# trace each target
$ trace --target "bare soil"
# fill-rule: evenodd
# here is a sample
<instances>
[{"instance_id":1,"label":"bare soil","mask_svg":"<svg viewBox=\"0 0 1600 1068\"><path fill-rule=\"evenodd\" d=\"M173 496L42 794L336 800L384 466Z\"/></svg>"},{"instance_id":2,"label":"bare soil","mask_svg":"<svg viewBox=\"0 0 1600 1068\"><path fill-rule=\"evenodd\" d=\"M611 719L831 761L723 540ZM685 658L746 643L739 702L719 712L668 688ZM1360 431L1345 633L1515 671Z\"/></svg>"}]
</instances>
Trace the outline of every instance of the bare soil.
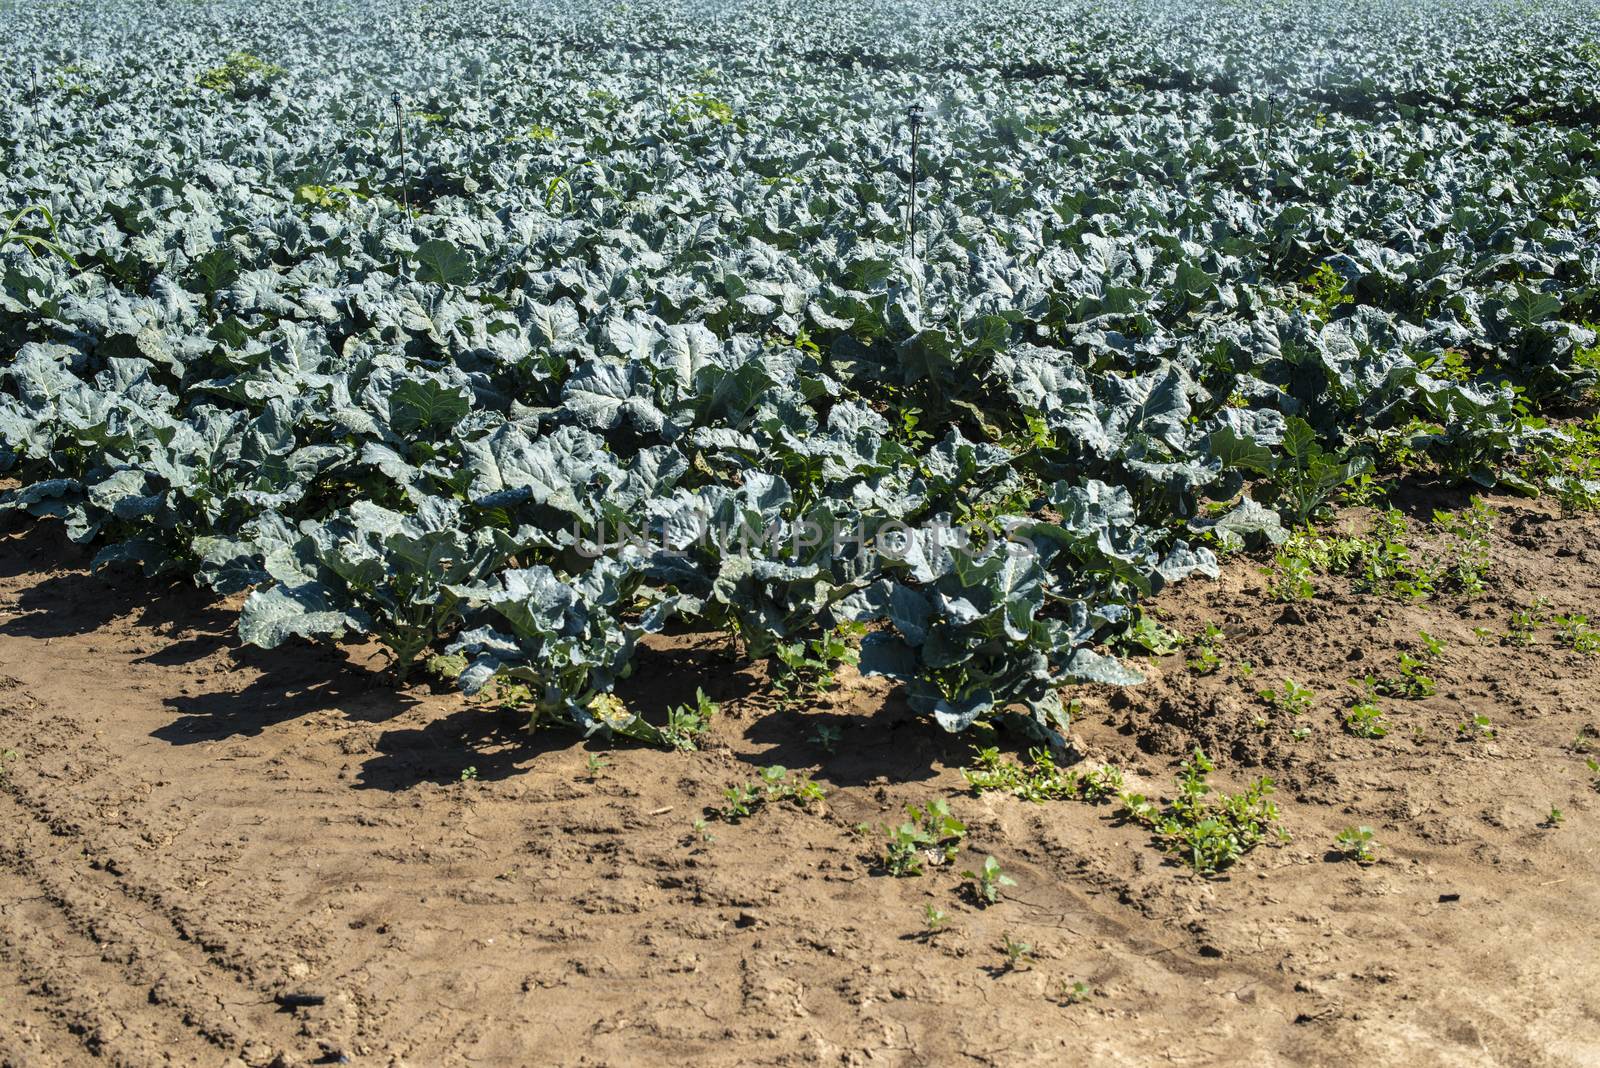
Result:
<instances>
[{"instance_id":1,"label":"bare soil","mask_svg":"<svg viewBox=\"0 0 1600 1068\"><path fill-rule=\"evenodd\" d=\"M1219 622L1224 670L1201 677L1177 656L1148 660L1145 686L1085 693L1077 743L1089 762L1114 762L1141 793L1170 796L1178 762L1198 744L1217 761L1220 786L1272 775L1291 842L1259 848L1219 877L1201 878L1169 858L1111 806L970 795L960 774L974 747L912 716L884 684L852 675L817 701L785 704L711 637L679 634L646 651L627 696L656 713L702 686L724 705L703 753L589 747L423 684L396 689L374 648L242 650L230 630L235 608L188 587L86 572L87 556L50 527L6 527L0 559L0 1065L353 1065L914 1064L1581 1066L1600 1064L1598 795L1579 738L1600 731L1600 660L1559 646L1546 626L1528 647L1499 642L1514 611L1543 596L1552 612L1600 613L1600 520L1562 517L1545 503L1493 497L1498 515L1490 593L1407 604L1358 595L1332 579L1314 602L1273 604L1254 560L1232 559L1221 581L1181 583L1158 599L1166 620L1186 634ZM1351 675L1390 672L1423 628L1444 641L1435 697L1384 703L1392 731L1375 741L1342 730ZM883 825L937 796L970 824L968 849L953 867L899 880L878 871ZM730 785L775 762L813 775L829 792L819 811L774 806L739 824L693 825ZM988 909L962 896L959 872L991 853L1018 882ZM1254 692L1287 676L1317 692L1316 708L1296 718L1267 709ZM1375 829L1381 861L1365 868L1331 850L1336 833L1356 823ZM1495 736L1461 739L1457 725L1487 715ZM948 930L923 932L926 904L949 913ZM819 724L841 730L834 754L813 741ZM1032 947L1015 967L1000 948L1006 936ZM282 1006L280 995L310 995L317 1005ZM1078 1002L1062 994L1075 981L1093 992Z\"/></svg>"}]
</instances>

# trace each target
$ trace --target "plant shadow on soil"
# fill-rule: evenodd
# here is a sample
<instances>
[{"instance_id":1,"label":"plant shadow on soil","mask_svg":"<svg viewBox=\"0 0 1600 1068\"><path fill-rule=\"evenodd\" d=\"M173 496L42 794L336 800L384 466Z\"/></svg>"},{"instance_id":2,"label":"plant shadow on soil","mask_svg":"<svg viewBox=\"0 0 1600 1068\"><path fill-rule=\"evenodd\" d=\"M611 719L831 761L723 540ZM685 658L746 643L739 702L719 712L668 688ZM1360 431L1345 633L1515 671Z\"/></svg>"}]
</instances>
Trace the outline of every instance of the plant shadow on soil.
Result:
<instances>
[{"instance_id":1,"label":"plant shadow on soil","mask_svg":"<svg viewBox=\"0 0 1600 1068\"><path fill-rule=\"evenodd\" d=\"M496 782L533 770L538 758L547 753L571 748L583 742L577 734L558 730L526 731L526 716L509 710L468 707L431 720L420 726L385 730L373 743L374 755L364 761L356 777L357 789L402 792L425 783L444 785L460 781L467 772L477 781Z\"/></svg>"},{"instance_id":2,"label":"plant shadow on soil","mask_svg":"<svg viewBox=\"0 0 1600 1068\"><path fill-rule=\"evenodd\" d=\"M241 690L224 686L212 692L167 698L165 706L181 715L171 723L152 732L152 736L177 746L259 734L269 727L324 709L335 708L350 722L375 723L391 720L419 702L409 694L394 687L384 675L338 660L327 650L302 645L284 648L265 655L255 650L233 650L230 655L236 665L254 667L260 674Z\"/></svg>"},{"instance_id":3,"label":"plant shadow on soil","mask_svg":"<svg viewBox=\"0 0 1600 1068\"><path fill-rule=\"evenodd\" d=\"M923 782L938 777L942 768L962 766L970 746L950 740L910 713L902 696L895 694L884 705L857 712L784 710L761 715L744 730L745 740L769 747L756 754L740 754L740 759L755 766L777 764L789 767L820 766L813 778L836 787ZM820 739L831 730L838 740L830 750Z\"/></svg>"},{"instance_id":4,"label":"plant shadow on soil","mask_svg":"<svg viewBox=\"0 0 1600 1068\"><path fill-rule=\"evenodd\" d=\"M460 698L449 684L399 686L381 664L376 646L340 648L295 640L273 651L240 646L235 630L238 606L186 582L152 579L122 565L97 573L87 572L93 553L68 541L58 524L0 522L0 576L41 575L18 594L0 635L45 640L124 627L151 649L133 658L135 664L191 670L195 691L163 699L176 718L150 734L176 747L252 736L310 713L334 709L351 725L387 723L417 709L429 718L416 725L394 726L378 735L356 778L358 788L402 791L422 783L454 783L469 769L476 780L493 781L533 770L542 754L581 747L598 752L642 745L622 738L586 740L576 732L557 728L528 732L525 715L489 704L456 705ZM650 723L663 724L671 707L694 704L699 689L724 708L719 725L764 748L758 754L740 753L737 760L755 766L819 767L814 778L835 787L922 782L966 761L970 746L928 729L888 687L854 688L790 702L774 701L765 664L733 654L720 634L687 630L648 637L637 650L634 673L618 685L618 694Z\"/></svg>"},{"instance_id":5,"label":"plant shadow on soil","mask_svg":"<svg viewBox=\"0 0 1600 1068\"><path fill-rule=\"evenodd\" d=\"M114 620L129 617L140 627L172 633L180 629L188 635L179 641L167 641L143 662L172 665L200 658L231 643L232 617L211 594L185 582L162 578L148 579L136 570L118 566L95 575L87 571L93 554L67 541L58 527L40 523L5 538L6 551L0 555L0 578L36 573L43 576L19 593L12 607L15 614L0 625L0 635L45 640L95 632Z\"/></svg>"}]
</instances>

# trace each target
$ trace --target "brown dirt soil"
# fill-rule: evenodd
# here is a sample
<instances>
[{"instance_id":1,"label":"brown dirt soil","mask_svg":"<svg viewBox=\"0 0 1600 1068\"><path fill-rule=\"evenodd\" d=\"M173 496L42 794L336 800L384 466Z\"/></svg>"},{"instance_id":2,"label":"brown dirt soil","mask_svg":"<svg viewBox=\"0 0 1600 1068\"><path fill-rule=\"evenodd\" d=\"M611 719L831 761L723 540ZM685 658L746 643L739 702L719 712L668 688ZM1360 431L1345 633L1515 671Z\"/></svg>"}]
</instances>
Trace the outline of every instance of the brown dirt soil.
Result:
<instances>
[{"instance_id":1,"label":"brown dirt soil","mask_svg":"<svg viewBox=\"0 0 1600 1068\"><path fill-rule=\"evenodd\" d=\"M1290 844L1262 846L1217 879L1175 865L1111 806L968 794L959 770L973 749L914 718L885 686L853 676L809 707L775 705L756 670L738 668L709 637L672 637L644 653L629 698L657 712L703 686L725 705L701 754L618 747L597 771L569 734L521 734L514 719L421 685L395 690L372 648L241 650L231 632L232 611L191 588L86 574L86 556L50 528L7 528L0 555L0 1065L284 1064L461 1065L581 1064L1592 1065L1600 1063L1596 794L1577 737L1599 727L1600 660L1559 647L1549 626L1527 647L1482 640L1472 627L1506 633L1512 611L1543 595L1553 612L1598 612L1600 521L1562 518L1545 504L1499 497L1491 592L1474 601L1385 602L1326 579L1317 601L1274 605L1252 560L1233 559L1220 582L1183 583L1158 599L1168 624L1192 634L1209 620L1224 626L1223 671L1199 677L1177 656L1147 661L1147 685L1086 695L1077 740L1089 760L1116 763L1134 790L1170 797L1178 760L1199 743L1218 761L1216 780L1235 789L1261 773L1275 777ZM1388 672L1422 627L1446 642L1433 698L1383 701L1393 730L1376 741L1340 729L1350 675ZM883 825L930 797L946 797L971 831L955 867L901 880L877 872ZM779 804L737 824L693 825L727 786L774 762L809 772L829 791L819 812ZM962 897L958 871L993 853L1017 882L986 910ZM1286 675L1316 691L1316 709L1297 718L1270 711L1253 694ZM1375 828L1382 861L1364 868L1329 851L1337 831L1355 823ZM1008 969L1000 946L1006 935L1032 944L1031 960ZM1496 735L1462 741L1455 727L1481 712ZM944 933L921 932L925 904L950 914ZM281 993L320 994L322 1005L280 1009ZM812 741L819 724L841 730L836 755ZM1094 993L1073 1004L1061 987L1080 980ZM1555 805L1565 825L1540 826Z\"/></svg>"}]
</instances>

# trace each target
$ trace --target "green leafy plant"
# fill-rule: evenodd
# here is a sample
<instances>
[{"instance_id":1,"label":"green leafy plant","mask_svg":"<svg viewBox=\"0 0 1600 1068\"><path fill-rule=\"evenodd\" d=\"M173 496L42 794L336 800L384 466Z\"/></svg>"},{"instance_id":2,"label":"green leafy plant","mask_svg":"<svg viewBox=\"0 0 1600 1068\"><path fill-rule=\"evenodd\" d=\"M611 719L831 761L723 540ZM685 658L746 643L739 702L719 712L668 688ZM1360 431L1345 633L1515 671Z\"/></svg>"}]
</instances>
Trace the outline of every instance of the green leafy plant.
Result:
<instances>
[{"instance_id":1,"label":"green leafy plant","mask_svg":"<svg viewBox=\"0 0 1600 1068\"><path fill-rule=\"evenodd\" d=\"M1377 859L1376 850L1378 846L1372 828L1365 826L1351 826L1340 831L1335 839L1335 846L1342 855L1364 866L1375 863Z\"/></svg>"},{"instance_id":2,"label":"green leafy plant","mask_svg":"<svg viewBox=\"0 0 1600 1068\"><path fill-rule=\"evenodd\" d=\"M1582 614L1554 615L1550 621L1557 629L1557 638L1558 642L1585 656L1590 656L1600 652L1600 632L1589 626L1588 617Z\"/></svg>"},{"instance_id":3,"label":"green leafy plant","mask_svg":"<svg viewBox=\"0 0 1600 1068\"><path fill-rule=\"evenodd\" d=\"M1258 696L1273 709L1283 713L1296 716L1307 713L1314 707L1314 693L1308 688L1297 684L1294 680L1286 678L1281 688L1275 689L1269 687L1259 691Z\"/></svg>"},{"instance_id":4,"label":"green leafy plant","mask_svg":"<svg viewBox=\"0 0 1600 1068\"><path fill-rule=\"evenodd\" d=\"M345 186L335 185L303 184L295 189L295 202L305 205L335 211L344 210L359 200L366 199L363 193Z\"/></svg>"},{"instance_id":5,"label":"green leafy plant","mask_svg":"<svg viewBox=\"0 0 1600 1068\"><path fill-rule=\"evenodd\" d=\"M811 738L813 742L819 746L826 752L831 754L837 751L840 742L842 738L842 731L840 727L827 724L820 724L814 728Z\"/></svg>"},{"instance_id":6,"label":"green leafy plant","mask_svg":"<svg viewBox=\"0 0 1600 1068\"><path fill-rule=\"evenodd\" d=\"M1313 314L1324 321L1329 321L1338 307L1353 302L1354 298L1345 291L1345 281L1331 265L1323 263L1301 284L1306 293L1300 304L1300 309L1308 314Z\"/></svg>"},{"instance_id":7,"label":"green leafy plant","mask_svg":"<svg viewBox=\"0 0 1600 1068\"><path fill-rule=\"evenodd\" d=\"M985 906L996 904L999 900L1001 887L1015 885L1015 880L1005 874L996 858L991 855L986 857L980 869L976 871L966 870L961 873L963 878L971 881L974 898L981 904Z\"/></svg>"},{"instance_id":8,"label":"green leafy plant","mask_svg":"<svg viewBox=\"0 0 1600 1068\"><path fill-rule=\"evenodd\" d=\"M1217 671L1221 663L1217 648L1224 634L1223 629L1213 622L1207 622L1202 630L1190 643L1193 651L1186 661L1186 666L1195 673L1201 675L1210 675Z\"/></svg>"},{"instance_id":9,"label":"green leafy plant","mask_svg":"<svg viewBox=\"0 0 1600 1068\"><path fill-rule=\"evenodd\" d=\"M1364 456L1330 452L1323 448L1311 426L1297 416L1289 416L1281 448L1271 472L1271 482L1278 507L1292 524L1302 524L1316 516L1334 491L1370 467L1370 459Z\"/></svg>"},{"instance_id":10,"label":"green leafy plant","mask_svg":"<svg viewBox=\"0 0 1600 1068\"><path fill-rule=\"evenodd\" d=\"M1438 577L1426 564L1415 561L1403 512L1395 508L1380 513L1368 538L1363 542L1358 564L1356 585L1359 590L1383 594L1407 601L1419 601L1435 595Z\"/></svg>"},{"instance_id":11,"label":"green leafy plant","mask_svg":"<svg viewBox=\"0 0 1600 1068\"><path fill-rule=\"evenodd\" d=\"M1004 960L1001 970L1007 972L1026 967L1031 961L1033 947L1031 943L1014 938L1011 933L1007 932L1002 935L1001 949Z\"/></svg>"},{"instance_id":12,"label":"green leafy plant","mask_svg":"<svg viewBox=\"0 0 1600 1068\"><path fill-rule=\"evenodd\" d=\"M990 747L977 750L972 766L963 769L963 775L974 794L997 791L1010 793L1021 799L1034 802L1051 800L1078 799L1093 803L1100 803L1117 796L1123 788L1123 774L1111 764L1080 771L1059 768L1049 749L1037 748L1029 751L1027 765L1004 759L997 748Z\"/></svg>"},{"instance_id":13,"label":"green leafy plant","mask_svg":"<svg viewBox=\"0 0 1600 1068\"><path fill-rule=\"evenodd\" d=\"M1382 683L1370 674L1358 680L1350 680L1360 689L1360 696L1348 707L1344 720L1346 730L1357 737L1376 739L1385 737L1390 729L1375 698Z\"/></svg>"},{"instance_id":14,"label":"green leafy plant","mask_svg":"<svg viewBox=\"0 0 1600 1068\"><path fill-rule=\"evenodd\" d=\"M1140 650L1156 657L1171 654L1183 645L1184 639L1182 635L1164 626L1150 614L1141 612L1134 623L1118 637L1118 645L1125 650Z\"/></svg>"},{"instance_id":15,"label":"green leafy plant","mask_svg":"<svg viewBox=\"0 0 1600 1068\"><path fill-rule=\"evenodd\" d=\"M1402 652L1398 657L1400 673L1398 677L1378 680L1370 685L1370 689L1382 695L1415 700L1436 694L1437 687L1433 678L1423 672L1425 660Z\"/></svg>"},{"instance_id":16,"label":"green leafy plant","mask_svg":"<svg viewBox=\"0 0 1600 1068\"><path fill-rule=\"evenodd\" d=\"M1474 495L1468 508L1453 512L1437 510L1433 513L1433 523L1446 534L1447 543L1445 551L1450 560L1445 573L1448 583L1467 597L1475 597L1487 590L1487 579L1492 569L1491 540L1494 527L1495 512L1481 497Z\"/></svg>"},{"instance_id":17,"label":"green leafy plant","mask_svg":"<svg viewBox=\"0 0 1600 1068\"><path fill-rule=\"evenodd\" d=\"M883 860L884 871L896 877L921 876L926 862L941 865L950 863L959 851L961 842L966 833L966 825L952 815L947 802L935 798L922 807L911 805L906 808L908 819L890 830Z\"/></svg>"},{"instance_id":18,"label":"green leafy plant","mask_svg":"<svg viewBox=\"0 0 1600 1068\"><path fill-rule=\"evenodd\" d=\"M1527 608L1513 611L1510 621L1510 630L1506 638L1512 645L1528 646L1533 644L1536 631L1547 623L1546 610L1547 603L1543 597L1539 597Z\"/></svg>"},{"instance_id":19,"label":"green leafy plant","mask_svg":"<svg viewBox=\"0 0 1600 1068\"><path fill-rule=\"evenodd\" d=\"M59 235L55 217L47 206L40 204L31 204L17 210L9 216L0 216L0 221L4 221L4 230L0 234L0 251L9 245L17 245L36 258L45 253L55 256L71 267L76 268L78 263L58 240ZM32 217L37 217L48 231L47 235L31 233L23 229L24 223Z\"/></svg>"},{"instance_id":20,"label":"green leafy plant","mask_svg":"<svg viewBox=\"0 0 1600 1068\"><path fill-rule=\"evenodd\" d=\"M775 645L775 655L784 670L775 677L775 685L788 695L800 692L820 693L834 686L839 666L857 664L859 660L858 644L866 629L859 623L843 623L810 641L780 642Z\"/></svg>"},{"instance_id":21,"label":"green leafy plant","mask_svg":"<svg viewBox=\"0 0 1600 1068\"><path fill-rule=\"evenodd\" d=\"M1199 748L1182 764L1177 794L1164 809L1159 809L1140 795L1123 794L1122 811L1127 818L1150 828L1163 849L1203 874L1211 874L1227 868L1267 838L1276 828L1279 810L1270 798L1275 786L1271 778L1257 778L1241 794L1231 795L1214 790L1207 779L1215 766Z\"/></svg>"},{"instance_id":22,"label":"green leafy plant","mask_svg":"<svg viewBox=\"0 0 1600 1068\"><path fill-rule=\"evenodd\" d=\"M709 811L726 822L736 823L775 803L789 800L802 807L807 807L822 800L825 795L822 787L808 777L790 778L787 767L777 764L756 768L758 779L730 786L725 790L723 806Z\"/></svg>"},{"instance_id":23,"label":"green leafy plant","mask_svg":"<svg viewBox=\"0 0 1600 1068\"><path fill-rule=\"evenodd\" d=\"M662 736L667 743L676 749L688 751L696 750L712 719L718 712L718 706L697 686L694 705L681 704L669 709L666 723L662 730Z\"/></svg>"},{"instance_id":24,"label":"green leafy plant","mask_svg":"<svg viewBox=\"0 0 1600 1068\"><path fill-rule=\"evenodd\" d=\"M1083 981L1063 981L1060 986L1058 996L1061 1003L1065 1006L1071 1006L1085 1003L1094 996L1094 991L1090 984Z\"/></svg>"}]
</instances>

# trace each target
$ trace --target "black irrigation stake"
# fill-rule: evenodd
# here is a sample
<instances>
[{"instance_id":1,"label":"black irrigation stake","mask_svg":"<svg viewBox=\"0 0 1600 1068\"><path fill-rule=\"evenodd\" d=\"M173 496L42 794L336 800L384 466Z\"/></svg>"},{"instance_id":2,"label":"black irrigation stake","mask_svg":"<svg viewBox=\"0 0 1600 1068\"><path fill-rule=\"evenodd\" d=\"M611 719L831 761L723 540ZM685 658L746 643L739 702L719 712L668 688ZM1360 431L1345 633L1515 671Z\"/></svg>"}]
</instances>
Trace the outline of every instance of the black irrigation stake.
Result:
<instances>
[{"instance_id":1,"label":"black irrigation stake","mask_svg":"<svg viewBox=\"0 0 1600 1068\"><path fill-rule=\"evenodd\" d=\"M924 112L921 104L913 104L908 109L907 116L911 131L910 186L910 198L908 216L908 241L912 255L916 255L917 173L920 129L923 121Z\"/></svg>"},{"instance_id":2,"label":"black irrigation stake","mask_svg":"<svg viewBox=\"0 0 1600 1068\"><path fill-rule=\"evenodd\" d=\"M391 102L396 112L396 126L401 159L402 181L402 194L403 206L409 216L409 199L408 188L409 184L408 161L405 139L405 128L404 113L401 95L397 90L391 93Z\"/></svg>"}]
</instances>

